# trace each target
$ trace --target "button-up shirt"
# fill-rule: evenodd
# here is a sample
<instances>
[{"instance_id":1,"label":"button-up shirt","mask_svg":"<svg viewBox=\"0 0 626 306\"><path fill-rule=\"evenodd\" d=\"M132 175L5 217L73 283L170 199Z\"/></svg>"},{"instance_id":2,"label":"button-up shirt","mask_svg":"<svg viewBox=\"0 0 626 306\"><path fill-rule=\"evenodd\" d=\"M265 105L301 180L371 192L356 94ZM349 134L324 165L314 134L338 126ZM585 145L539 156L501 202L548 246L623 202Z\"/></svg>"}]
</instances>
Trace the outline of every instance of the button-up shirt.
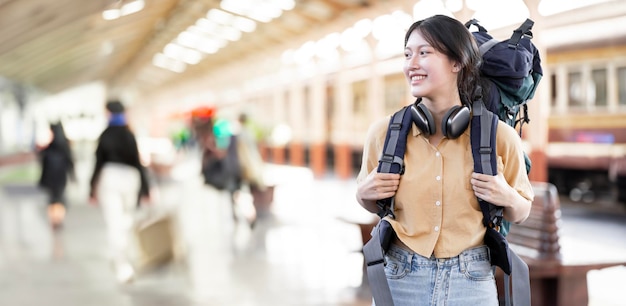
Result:
<instances>
[{"instance_id":1,"label":"button-up shirt","mask_svg":"<svg viewBox=\"0 0 626 306\"><path fill-rule=\"evenodd\" d=\"M466 249L483 244L485 229L482 223L482 213L470 182L473 169L473 159L471 149L469 127L458 139L448 139L444 137L436 147L430 144L428 140L414 124L411 133L407 138L407 148L405 154L405 171L401 178L395 198L395 219L389 220L399 239L404 245L420 255L427 257L447 258L456 256ZM520 194L525 198L531 200L534 195L526 171L521 140L515 129L499 121L496 137L496 144L498 172L503 174L507 182ZM356 181L361 181L377 166L383 149L389 118L385 118L374 123L369 130L364 147L362 166Z\"/></svg>"}]
</instances>

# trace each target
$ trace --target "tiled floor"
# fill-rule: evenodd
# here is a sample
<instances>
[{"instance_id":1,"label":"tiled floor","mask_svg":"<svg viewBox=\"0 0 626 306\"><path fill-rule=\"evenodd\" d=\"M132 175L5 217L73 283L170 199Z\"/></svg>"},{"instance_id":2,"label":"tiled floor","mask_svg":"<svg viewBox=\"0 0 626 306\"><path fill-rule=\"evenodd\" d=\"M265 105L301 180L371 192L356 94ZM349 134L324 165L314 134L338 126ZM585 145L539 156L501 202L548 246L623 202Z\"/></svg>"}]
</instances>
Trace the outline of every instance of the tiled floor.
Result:
<instances>
[{"instance_id":1,"label":"tiled floor","mask_svg":"<svg viewBox=\"0 0 626 306\"><path fill-rule=\"evenodd\" d=\"M354 199L355 182L334 179L316 180L308 169L273 165L267 175L276 184L272 214L261 214L252 230L244 220L252 215L250 195L243 193L238 202L237 221L233 220L229 205L211 200L211 192L198 180L196 162L192 158L174 169L173 180L159 183L159 199L153 209L171 213L175 225L177 260L168 265L140 273L132 284L118 285L108 265L104 225L98 208L89 206L85 200L84 186L74 184L70 193L71 206L64 229L56 234L51 232L45 221L45 207L41 195L17 196L24 193L12 189L0 195L0 305L56 305L133 306L276 305L294 306L307 305L370 305L369 292L360 288L362 277L362 257L360 253L360 233L358 227L346 221L368 220L371 216L358 207ZM604 250L612 256L626 258L626 216L591 215L580 209L564 209L564 231L563 248L576 252L587 249ZM626 267L589 272L590 306L626 305L623 283L626 276ZM602 239L596 239L594 234L605 231Z\"/></svg>"},{"instance_id":2,"label":"tiled floor","mask_svg":"<svg viewBox=\"0 0 626 306\"><path fill-rule=\"evenodd\" d=\"M214 197L196 175L196 164L192 161L177 168L174 173L176 180L159 183L159 196L152 209L158 213L170 213L175 223L177 259L172 264L140 273L132 284L118 286L108 264L104 226L99 209L86 204L81 186L72 185L69 191L71 204L63 231L52 233L45 220L44 198L32 188L7 187L0 198L0 296L1 305L281 305L370 305L367 291L359 290L361 279L360 233L357 226L338 219L340 213L348 213L357 218L371 217L357 207L352 196L344 199L336 195L354 188L353 182L337 181L315 182L309 170L302 168L273 166L269 174L276 184L272 214L260 214L252 230L245 219L253 215L251 195L243 193L238 202L238 220L233 220L229 203L208 200Z\"/></svg>"}]
</instances>

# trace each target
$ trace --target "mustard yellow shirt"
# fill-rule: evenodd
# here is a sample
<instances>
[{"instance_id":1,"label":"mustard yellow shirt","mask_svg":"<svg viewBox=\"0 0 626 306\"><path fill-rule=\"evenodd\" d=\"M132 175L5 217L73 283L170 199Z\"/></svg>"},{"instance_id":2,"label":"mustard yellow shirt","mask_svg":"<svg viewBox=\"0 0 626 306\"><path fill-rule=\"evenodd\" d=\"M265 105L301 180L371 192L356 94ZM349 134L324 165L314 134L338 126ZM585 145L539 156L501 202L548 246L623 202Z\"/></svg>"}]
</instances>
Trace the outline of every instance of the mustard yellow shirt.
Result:
<instances>
[{"instance_id":1,"label":"mustard yellow shirt","mask_svg":"<svg viewBox=\"0 0 626 306\"><path fill-rule=\"evenodd\" d=\"M485 229L482 223L482 215L477 199L472 190L470 181L473 168L469 128L457 139L443 139L437 147L430 144L414 124L411 133L408 137L405 158L405 173L401 178L395 199L395 218L390 221L400 241L415 252L428 258L433 254L438 258L457 257L463 250L483 244ZM503 122L499 122L496 138L498 172L503 174L507 182L525 198L531 200L534 196L526 171L521 140L515 129ZM377 167L384 144L389 118L384 118L374 123L369 129L364 147L361 169L356 182L363 180L371 171Z\"/></svg>"}]
</instances>

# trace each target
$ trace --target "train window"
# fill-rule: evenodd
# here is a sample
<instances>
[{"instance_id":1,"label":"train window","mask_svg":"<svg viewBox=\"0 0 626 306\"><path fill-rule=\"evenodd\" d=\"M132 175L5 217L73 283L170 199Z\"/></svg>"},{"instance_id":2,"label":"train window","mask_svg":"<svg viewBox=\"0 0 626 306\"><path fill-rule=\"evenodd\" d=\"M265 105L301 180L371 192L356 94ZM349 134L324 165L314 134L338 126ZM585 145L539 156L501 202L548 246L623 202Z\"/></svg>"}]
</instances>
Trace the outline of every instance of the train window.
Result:
<instances>
[{"instance_id":1,"label":"train window","mask_svg":"<svg viewBox=\"0 0 626 306\"><path fill-rule=\"evenodd\" d=\"M618 68L618 77L619 97L619 105L622 106L626 106L626 67L622 67Z\"/></svg>"},{"instance_id":2,"label":"train window","mask_svg":"<svg viewBox=\"0 0 626 306\"><path fill-rule=\"evenodd\" d=\"M592 72L593 85L590 89L590 94L592 99L595 103L596 106L607 106L607 73L606 69L594 69Z\"/></svg>"},{"instance_id":3,"label":"train window","mask_svg":"<svg viewBox=\"0 0 626 306\"><path fill-rule=\"evenodd\" d=\"M581 107L585 105L584 101L584 97L582 81L582 74L579 72L569 72L568 75L569 102L569 106L576 107Z\"/></svg>"}]
</instances>

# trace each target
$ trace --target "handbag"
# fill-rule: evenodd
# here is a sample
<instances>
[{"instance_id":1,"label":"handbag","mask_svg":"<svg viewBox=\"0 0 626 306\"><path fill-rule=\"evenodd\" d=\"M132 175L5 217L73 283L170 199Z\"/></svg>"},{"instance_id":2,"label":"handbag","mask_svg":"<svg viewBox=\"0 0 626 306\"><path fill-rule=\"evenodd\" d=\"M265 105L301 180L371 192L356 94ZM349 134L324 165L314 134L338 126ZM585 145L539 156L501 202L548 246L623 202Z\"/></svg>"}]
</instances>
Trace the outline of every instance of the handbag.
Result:
<instances>
[{"instance_id":1,"label":"handbag","mask_svg":"<svg viewBox=\"0 0 626 306\"><path fill-rule=\"evenodd\" d=\"M171 214L166 214L156 215L151 212L146 219L136 224L135 228L135 232L139 254L138 262L138 266L142 268L154 267L163 265L173 260L175 256L174 251L173 221Z\"/></svg>"},{"instance_id":2,"label":"handbag","mask_svg":"<svg viewBox=\"0 0 626 306\"><path fill-rule=\"evenodd\" d=\"M227 190L232 191L238 189L241 179L241 167L237 151L237 143L236 136L232 136L225 156L221 158L211 157L203 161L202 172L205 184L211 185L212 186L219 190Z\"/></svg>"}]
</instances>

